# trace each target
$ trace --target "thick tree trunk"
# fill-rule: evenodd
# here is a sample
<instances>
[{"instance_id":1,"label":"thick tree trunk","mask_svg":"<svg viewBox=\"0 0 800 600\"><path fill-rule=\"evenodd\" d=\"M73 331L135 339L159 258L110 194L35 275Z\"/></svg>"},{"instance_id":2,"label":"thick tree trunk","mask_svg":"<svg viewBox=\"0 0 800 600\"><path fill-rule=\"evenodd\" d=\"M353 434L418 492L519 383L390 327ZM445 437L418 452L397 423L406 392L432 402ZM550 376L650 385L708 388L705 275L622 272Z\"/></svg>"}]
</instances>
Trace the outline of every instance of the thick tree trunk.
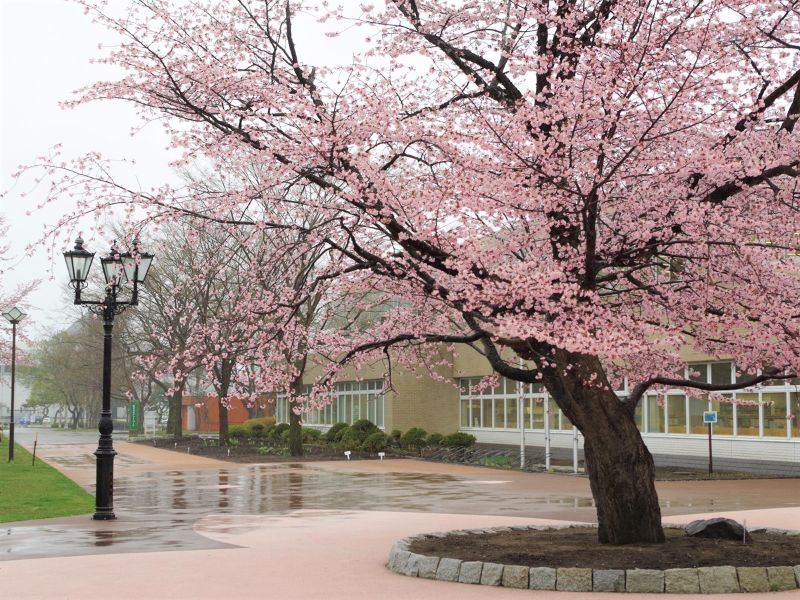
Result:
<instances>
[{"instance_id":1,"label":"thick tree trunk","mask_svg":"<svg viewBox=\"0 0 800 600\"><path fill-rule=\"evenodd\" d=\"M140 434L145 434L144 427L144 416L145 408L143 404L139 401L137 412L138 410L137 421L137 431L134 433Z\"/></svg>"},{"instance_id":2,"label":"thick tree trunk","mask_svg":"<svg viewBox=\"0 0 800 600\"><path fill-rule=\"evenodd\" d=\"M288 441L289 445L289 452L292 457L302 457L304 452L303 447L302 433L301 416L295 413L290 406L289 413L289 437Z\"/></svg>"},{"instance_id":3,"label":"thick tree trunk","mask_svg":"<svg viewBox=\"0 0 800 600\"><path fill-rule=\"evenodd\" d=\"M598 538L600 543L621 544L648 542L659 543L664 541L660 508L655 487L655 472L653 460L643 441L630 411L618 398L609 384L598 359L592 356L562 353L557 361L557 366L543 370L544 383L564 413L584 436L585 464L596 506L598 522Z\"/></svg>"},{"instance_id":4,"label":"thick tree trunk","mask_svg":"<svg viewBox=\"0 0 800 600\"><path fill-rule=\"evenodd\" d=\"M298 457L303 456L304 451L303 446L301 416L295 413L291 408L291 403L289 403L289 451L291 456ZM292 385L293 396L297 397L301 395L303 390L302 374L304 369L305 360L303 358L302 362L295 365L299 373L295 378Z\"/></svg>"},{"instance_id":5,"label":"thick tree trunk","mask_svg":"<svg viewBox=\"0 0 800 600\"><path fill-rule=\"evenodd\" d=\"M175 438L182 438L182 388L175 391L169 399L168 424L167 425L168 433L172 435Z\"/></svg>"},{"instance_id":6,"label":"thick tree trunk","mask_svg":"<svg viewBox=\"0 0 800 600\"><path fill-rule=\"evenodd\" d=\"M218 399L219 415L219 442L220 446L225 446L229 445L229 423L227 406L223 403L222 399Z\"/></svg>"}]
</instances>

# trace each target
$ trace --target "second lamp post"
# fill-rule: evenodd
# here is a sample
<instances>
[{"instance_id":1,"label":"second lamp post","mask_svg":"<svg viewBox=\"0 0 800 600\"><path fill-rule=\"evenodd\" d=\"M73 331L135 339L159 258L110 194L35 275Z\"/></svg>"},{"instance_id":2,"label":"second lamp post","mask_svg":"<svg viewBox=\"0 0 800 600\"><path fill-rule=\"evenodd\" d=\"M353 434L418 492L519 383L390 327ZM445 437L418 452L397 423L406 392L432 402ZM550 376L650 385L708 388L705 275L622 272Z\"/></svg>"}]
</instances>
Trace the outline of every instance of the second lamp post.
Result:
<instances>
[{"instance_id":1,"label":"second lamp post","mask_svg":"<svg viewBox=\"0 0 800 600\"><path fill-rule=\"evenodd\" d=\"M74 249L64 253L71 284L75 291L74 305L89 305L89 310L102 317L104 330L103 374L102 387L102 405L99 423L99 443L96 452L96 508L93 518L97 520L116 519L113 508L113 468L115 452L112 439L113 425L110 403L112 335L114 317L128 307L138 305L138 285L143 284L154 255L140 252L136 241L132 252L120 253L113 245L109 254L100 258L106 284L104 300L88 300L81 297L81 291L87 286L87 279L94 255L83 248L83 241L80 237L76 240ZM121 301L117 296L127 281L132 284L130 299Z\"/></svg>"}]
</instances>

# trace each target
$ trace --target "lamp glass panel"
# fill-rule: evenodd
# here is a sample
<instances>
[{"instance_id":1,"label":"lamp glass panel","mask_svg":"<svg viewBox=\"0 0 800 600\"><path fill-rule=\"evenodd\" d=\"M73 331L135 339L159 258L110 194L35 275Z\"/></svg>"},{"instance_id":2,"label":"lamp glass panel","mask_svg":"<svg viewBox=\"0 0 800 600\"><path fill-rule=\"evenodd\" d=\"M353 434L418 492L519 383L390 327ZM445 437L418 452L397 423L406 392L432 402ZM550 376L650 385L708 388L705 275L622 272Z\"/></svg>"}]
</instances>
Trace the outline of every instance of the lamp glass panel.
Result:
<instances>
[{"instance_id":1,"label":"lamp glass panel","mask_svg":"<svg viewBox=\"0 0 800 600\"><path fill-rule=\"evenodd\" d=\"M86 281L93 259L94 255L90 253L83 254L73 253L65 253L65 259L69 277L71 282L79 282L81 283Z\"/></svg>"},{"instance_id":2,"label":"lamp glass panel","mask_svg":"<svg viewBox=\"0 0 800 600\"><path fill-rule=\"evenodd\" d=\"M21 310L15 307L2 314L6 319L10 321L18 321L22 319L25 315Z\"/></svg>"},{"instance_id":3,"label":"lamp glass panel","mask_svg":"<svg viewBox=\"0 0 800 600\"><path fill-rule=\"evenodd\" d=\"M122 257L126 277L128 281L139 283L143 283L146 277L153 260L153 256L149 254L141 254L135 257L128 255Z\"/></svg>"},{"instance_id":4,"label":"lamp glass panel","mask_svg":"<svg viewBox=\"0 0 800 600\"><path fill-rule=\"evenodd\" d=\"M125 270L121 260L104 260L101 261L105 279L107 284L112 285L118 285L125 280Z\"/></svg>"}]
</instances>

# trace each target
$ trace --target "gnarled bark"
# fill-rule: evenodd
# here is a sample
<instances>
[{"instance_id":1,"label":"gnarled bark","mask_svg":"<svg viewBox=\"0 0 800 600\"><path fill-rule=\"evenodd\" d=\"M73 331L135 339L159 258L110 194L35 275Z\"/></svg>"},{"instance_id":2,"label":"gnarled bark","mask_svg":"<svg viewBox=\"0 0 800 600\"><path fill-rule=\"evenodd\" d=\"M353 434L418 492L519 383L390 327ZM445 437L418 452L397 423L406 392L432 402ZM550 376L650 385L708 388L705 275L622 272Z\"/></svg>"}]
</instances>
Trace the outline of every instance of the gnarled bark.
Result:
<instances>
[{"instance_id":1,"label":"gnarled bark","mask_svg":"<svg viewBox=\"0 0 800 600\"><path fill-rule=\"evenodd\" d=\"M632 413L619 399L607 381L598 358L588 355L579 355L558 351L556 365L542 369L545 385L563 412L584 436L585 464L596 506L598 522L598 538L600 543L619 544L648 542L659 543L664 541L660 508L655 487L655 472L653 460L640 435Z\"/></svg>"}]
</instances>

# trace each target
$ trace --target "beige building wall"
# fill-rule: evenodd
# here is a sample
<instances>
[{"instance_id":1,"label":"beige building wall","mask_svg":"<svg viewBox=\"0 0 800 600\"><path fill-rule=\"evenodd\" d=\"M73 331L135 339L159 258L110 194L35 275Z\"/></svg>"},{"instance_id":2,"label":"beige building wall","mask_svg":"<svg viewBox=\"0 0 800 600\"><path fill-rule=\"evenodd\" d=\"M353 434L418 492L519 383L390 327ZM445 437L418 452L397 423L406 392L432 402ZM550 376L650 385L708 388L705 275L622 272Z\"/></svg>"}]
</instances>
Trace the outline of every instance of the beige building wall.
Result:
<instances>
[{"instance_id":1,"label":"beige building wall","mask_svg":"<svg viewBox=\"0 0 800 600\"><path fill-rule=\"evenodd\" d=\"M386 432L397 429L404 432L413 427L421 427L429 433L449 434L459 430L459 395L458 390L452 379L452 368L438 368L438 373L448 379L442 383L424 372L415 373L404 370L393 374L394 391L387 392L385 406Z\"/></svg>"},{"instance_id":2,"label":"beige building wall","mask_svg":"<svg viewBox=\"0 0 800 600\"><path fill-rule=\"evenodd\" d=\"M433 378L425 367L413 371L395 363L392 366L392 388L388 389L387 375L390 368L385 360L378 360L360 367L349 366L340 373L336 380L340 382L377 379L383 380L386 391L384 402L384 429L387 433L396 429L404 432L413 427L420 427L431 433L449 434L459 430L460 424L458 379L468 377L488 376L492 374L492 369L485 357L468 345L457 345L454 351L449 351L444 345L440 349L440 359L452 366L442 366L435 368L444 381ZM680 357L687 362L700 362L713 359L708 356L684 350ZM305 383L312 383L321 373L321 369L312 365L306 370ZM503 352L510 362L515 363L512 353ZM719 360L725 357L713 357Z\"/></svg>"}]
</instances>

